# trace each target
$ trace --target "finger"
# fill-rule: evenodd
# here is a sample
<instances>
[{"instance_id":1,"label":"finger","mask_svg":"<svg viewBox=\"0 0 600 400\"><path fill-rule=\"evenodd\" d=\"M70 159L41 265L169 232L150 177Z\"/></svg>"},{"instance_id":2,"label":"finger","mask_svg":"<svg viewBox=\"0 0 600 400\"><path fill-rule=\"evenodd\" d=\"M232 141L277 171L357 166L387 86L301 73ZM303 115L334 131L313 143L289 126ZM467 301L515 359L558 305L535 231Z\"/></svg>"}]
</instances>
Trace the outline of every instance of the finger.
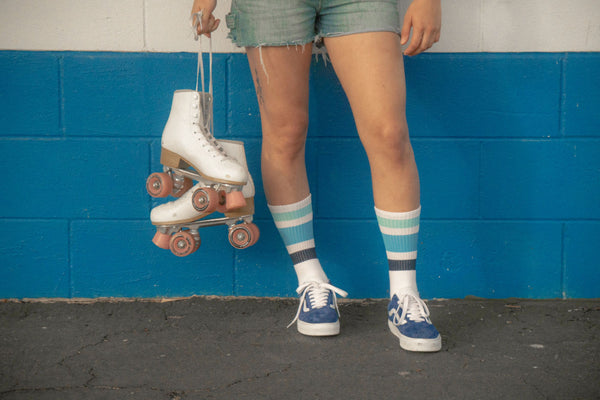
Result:
<instances>
[{"instance_id":1,"label":"finger","mask_svg":"<svg viewBox=\"0 0 600 400\"><path fill-rule=\"evenodd\" d=\"M220 21L221 20L219 20L214 19L210 21L208 26L206 30L205 28L205 35L210 38L211 37L211 33L217 29L219 25Z\"/></svg>"},{"instance_id":2,"label":"finger","mask_svg":"<svg viewBox=\"0 0 600 400\"><path fill-rule=\"evenodd\" d=\"M210 33L217 29L218 24L218 20L213 16L212 15L206 26L204 30L205 33Z\"/></svg>"},{"instance_id":3,"label":"finger","mask_svg":"<svg viewBox=\"0 0 600 400\"><path fill-rule=\"evenodd\" d=\"M419 30L420 31L413 30L413 34L410 42L408 47L405 51L405 54L411 56L417 54L416 51L420 48L423 38L423 32Z\"/></svg>"},{"instance_id":4,"label":"finger","mask_svg":"<svg viewBox=\"0 0 600 400\"><path fill-rule=\"evenodd\" d=\"M410 36L410 32L412 24L412 21L410 15L406 14L408 15L405 15L401 32L401 45L405 45L408 41Z\"/></svg>"},{"instance_id":5,"label":"finger","mask_svg":"<svg viewBox=\"0 0 600 400\"><path fill-rule=\"evenodd\" d=\"M213 18L212 14L203 13L201 21L201 29L203 32L207 32L210 25L211 16Z\"/></svg>"},{"instance_id":6,"label":"finger","mask_svg":"<svg viewBox=\"0 0 600 400\"><path fill-rule=\"evenodd\" d=\"M425 51L433 46L435 37L433 32L426 32L423 37L423 39L420 46L417 54L422 52Z\"/></svg>"}]
</instances>

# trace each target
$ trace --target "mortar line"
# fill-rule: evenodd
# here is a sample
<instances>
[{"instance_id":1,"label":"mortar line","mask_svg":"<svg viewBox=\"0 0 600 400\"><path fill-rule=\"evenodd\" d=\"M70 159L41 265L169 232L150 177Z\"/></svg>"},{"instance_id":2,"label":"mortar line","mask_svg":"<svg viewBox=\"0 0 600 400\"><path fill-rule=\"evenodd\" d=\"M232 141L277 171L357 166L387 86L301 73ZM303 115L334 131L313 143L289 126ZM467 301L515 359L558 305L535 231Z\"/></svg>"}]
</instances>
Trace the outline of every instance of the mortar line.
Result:
<instances>
[{"instance_id":1,"label":"mortar line","mask_svg":"<svg viewBox=\"0 0 600 400\"><path fill-rule=\"evenodd\" d=\"M67 239L67 262L68 270L67 268L69 286L68 287L68 298L73 298L73 274L72 269L73 271L72 258L72 220L68 218Z\"/></svg>"},{"instance_id":2,"label":"mortar line","mask_svg":"<svg viewBox=\"0 0 600 400\"><path fill-rule=\"evenodd\" d=\"M561 232L561 279L560 283L561 287L561 294L563 299L567 299L566 286L565 288L566 280L566 270L565 249L565 245L566 239L565 241L566 231L566 224L567 223L563 222Z\"/></svg>"},{"instance_id":3,"label":"mortar line","mask_svg":"<svg viewBox=\"0 0 600 400\"><path fill-rule=\"evenodd\" d=\"M145 51L147 51L147 38L146 23L147 25L146 14L147 0L143 0L142 15L142 21L143 49Z\"/></svg>"},{"instance_id":4,"label":"mortar line","mask_svg":"<svg viewBox=\"0 0 600 400\"><path fill-rule=\"evenodd\" d=\"M560 60L559 93L558 116L558 121L559 137L564 138L566 137L565 120L564 116L566 103L566 78L565 80L566 65L568 58L568 53L564 53Z\"/></svg>"},{"instance_id":5,"label":"mortar line","mask_svg":"<svg viewBox=\"0 0 600 400\"><path fill-rule=\"evenodd\" d=\"M59 102L58 106L59 108L58 123L58 127L60 134L64 137L66 136L65 117L65 101L64 96L65 92L64 87L64 55L60 54L58 58L58 92Z\"/></svg>"}]
</instances>

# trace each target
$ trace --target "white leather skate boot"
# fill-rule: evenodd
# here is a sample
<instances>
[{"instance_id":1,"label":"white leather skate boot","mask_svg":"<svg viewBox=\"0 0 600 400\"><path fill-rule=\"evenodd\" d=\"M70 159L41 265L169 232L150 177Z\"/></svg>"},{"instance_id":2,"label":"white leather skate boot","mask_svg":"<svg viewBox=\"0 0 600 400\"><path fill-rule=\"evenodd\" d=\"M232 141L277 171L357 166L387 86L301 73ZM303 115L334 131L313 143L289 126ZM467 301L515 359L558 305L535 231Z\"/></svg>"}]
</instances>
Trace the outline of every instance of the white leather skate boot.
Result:
<instances>
[{"instance_id":1,"label":"white leather skate boot","mask_svg":"<svg viewBox=\"0 0 600 400\"><path fill-rule=\"evenodd\" d=\"M219 151L218 144L210 130L212 123L211 103L212 99L209 94L192 90L177 90L174 94L170 114L162 135L161 146L161 164L167 167L186 170L191 167L201 176L209 181L243 187L247 180L247 170L224 152Z\"/></svg>"},{"instance_id":2,"label":"white leather skate boot","mask_svg":"<svg viewBox=\"0 0 600 400\"><path fill-rule=\"evenodd\" d=\"M247 175L247 182L243 187L241 192L245 200L245 206L228 211L225 205L225 192L218 192L201 181L187 191L178 199L155 207L151 212L150 218L153 225L157 226L157 231L153 241L157 246L166 249L170 248L172 239L171 233L188 227L197 236L197 229L202 226L212 226L217 219L201 220L216 210L225 214L222 223L227 224L232 224L242 220L246 223L236 227L233 235L230 228L230 240L236 247L241 248L254 244L258 240L259 232L254 224L250 224L254 211L254 203L255 187L251 176L248 170L243 142L224 140L218 140L220 150L239 163L244 169ZM244 240L238 239L241 231ZM238 247L239 243L243 244Z\"/></svg>"},{"instance_id":3,"label":"white leather skate boot","mask_svg":"<svg viewBox=\"0 0 600 400\"><path fill-rule=\"evenodd\" d=\"M228 212L224 212L226 216L231 216L254 215L254 204L255 188L252 177L248 170L244 145L242 141L224 140L217 140L219 144L223 149L227 155L237 160L239 164L245 168L248 177L247 182L242 189L243 196L246 202L246 206Z\"/></svg>"}]
</instances>

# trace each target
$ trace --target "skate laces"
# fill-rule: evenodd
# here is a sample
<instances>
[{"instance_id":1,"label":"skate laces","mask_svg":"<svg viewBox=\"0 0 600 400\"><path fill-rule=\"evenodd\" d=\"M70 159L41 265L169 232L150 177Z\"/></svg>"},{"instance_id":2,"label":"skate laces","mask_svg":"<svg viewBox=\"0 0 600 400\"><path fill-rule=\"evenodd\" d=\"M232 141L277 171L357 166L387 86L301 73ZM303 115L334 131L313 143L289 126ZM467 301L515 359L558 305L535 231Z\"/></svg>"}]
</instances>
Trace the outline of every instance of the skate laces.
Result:
<instances>
[{"instance_id":1,"label":"skate laces","mask_svg":"<svg viewBox=\"0 0 600 400\"><path fill-rule=\"evenodd\" d=\"M426 322L431 323L429 319L430 314L427 306L423 300L419 296L412 293L405 293L401 295L397 295L398 299L398 303L397 307L389 311L389 317L393 316L392 321L396 326L402 325L408 322L407 320L414 322Z\"/></svg>"},{"instance_id":2,"label":"skate laces","mask_svg":"<svg viewBox=\"0 0 600 400\"><path fill-rule=\"evenodd\" d=\"M193 124L198 126L207 143L211 147L207 152L212 153L212 149L217 152L211 155L215 158L219 158L221 162L225 161L230 158L223 148L218 142L211 132L214 132L212 103L213 99L213 75L212 71L213 61L212 38L209 37L209 78L208 97L205 91L205 72L202 48L198 51L198 55L196 79L196 85L195 90L199 96L199 106L198 115L194 115ZM195 40L201 42L201 35L198 35L197 30L198 26L202 27L202 21L203 11L202 10L192 15L194 36ZM204 114L208 114L209 124L203 124L202 121L206 119ZM202 92L198 92L199 86L199 81L201 86Z\"/></svg>"},{"instance_id":3,"label":"skate laces","mask_svg":"<svg viewBox=\"0 0 600 400\"><path fill-rule=\"evenodd\" d=\"M288 328L298 320L300 313L306 303L310 306L310 309L318 309L326 307L328 304L329 291L333 292L333 301L336 311L339 316L339 311L337 302L336 293L343 297L347 297L348 293L328 283L324 283L312 281L301 284L296 290L299 295L300 293L300 303L296 314L292 322L287 326Z\"/></svg>"}]
</instances>

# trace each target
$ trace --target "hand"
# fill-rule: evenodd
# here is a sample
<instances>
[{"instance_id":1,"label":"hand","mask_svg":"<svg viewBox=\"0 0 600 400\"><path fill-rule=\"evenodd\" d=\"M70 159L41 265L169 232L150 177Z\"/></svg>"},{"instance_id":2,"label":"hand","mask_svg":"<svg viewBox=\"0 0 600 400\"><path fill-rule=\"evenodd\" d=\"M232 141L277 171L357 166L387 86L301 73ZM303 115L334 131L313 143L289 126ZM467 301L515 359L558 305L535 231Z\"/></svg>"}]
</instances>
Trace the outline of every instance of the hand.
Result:
<instances>
[{"instance_id":1,"label":"hand","mask_svg":"<svg viewBox=\"0 0 600 400\"><path fill-rule=\"evenodd\" d=\"M409 45L403 54L410 56L414 56L430 48L434 43L439 41L441 28L441 0L414 0L409 7L405 15L401 35L401 44L404 45L408 43L411 29L412 27L412 37Z\"/></svg>"},{"instance_id":2,"label":"hand","mask_svg":"<svg viewBox=\"0 0 600 400\"><path fill-rule=\"evenodd\" d=\"M196 31L199 36L203 34L210 38L211 32L215 31L219 27L220 20L215 18L213 14L214 9L216 8L217 0L194 0L191 12L192 18L193 18L192 23L196 27ZM195 14L202 11L202 20L198 22Z\"/></svg>"}]
</instances>

